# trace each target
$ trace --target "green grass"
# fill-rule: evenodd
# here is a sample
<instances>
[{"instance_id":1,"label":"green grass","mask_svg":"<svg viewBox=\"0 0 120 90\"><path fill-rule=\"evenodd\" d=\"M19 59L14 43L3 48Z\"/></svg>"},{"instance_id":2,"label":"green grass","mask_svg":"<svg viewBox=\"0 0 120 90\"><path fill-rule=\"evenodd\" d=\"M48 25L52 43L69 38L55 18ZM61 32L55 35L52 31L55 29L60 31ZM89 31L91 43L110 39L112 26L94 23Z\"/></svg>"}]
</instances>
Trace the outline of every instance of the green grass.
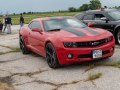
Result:
<instances>
[{"instance_id":1,"label":"green grass","mask_svg":"<svg viewBox=\"0 0 120 90\"><path fill-rule=\"evenodd\" d=\"M20 48L16 48L5 46L1 46L4 47L11 49L11 51L5 52L0 52L0 56L1 55L10 53L19 52L21 51Z\"/></svg>"},{"instance_id":2,"label":"green grass","mask_svg":"<svg viewBox=\"0 0 120 90\"><path fill-rule=\"evenodd\" d=\"M90 65L85 69L85 73L86 72L94 68L95 67L97 66L94 64Z\"/></svg>"},{"instance_id":3,"label":"green grass","mask_svg":"<svg viewBox=\"0 0 120 90\"><path fill-rule=\"evenodd\" d=\"M89 74L89 75L86 81L92 81L97 79L101 77L102 75L102 73L93 73Z\"/></svg>"},{"instance_id":4,"label":"green grass","mask_svg":"<svg viewBox=\"0 0 120 90\"><path fill-rule=\"evenodd\" d=\"M45 13L31 14L23 14L25 21L26 25L27 24L33 19L43 17L47 17L60 16L73 16L78 13L80 12L47 12L49 13ZM15 25L19 24L19 19L20 15L18 14L16 15L9 15L11 16L13 25ZM1 15L0 18L1 22L3 18Z\"/></svg>"},{"instance_id":5,"label":"green grass","mask_svg":"<svg viewBox=\"0 0 120 90\"><path fill-rule=\"evenodd\" d=\"M12 86L12 80L11 76L7 76L9 77L0 77L0 90L15 90Z\"/></svg>"},{"instance_id":6,"label":"green grass","mask_svg":"<svg viewBox=\"0 0 120 90\"><path fill-rule=\"evenodd\" d=\"M15 89L6 83L0 83L0 90L15 90Z\"/></svg>"}]
</instances>

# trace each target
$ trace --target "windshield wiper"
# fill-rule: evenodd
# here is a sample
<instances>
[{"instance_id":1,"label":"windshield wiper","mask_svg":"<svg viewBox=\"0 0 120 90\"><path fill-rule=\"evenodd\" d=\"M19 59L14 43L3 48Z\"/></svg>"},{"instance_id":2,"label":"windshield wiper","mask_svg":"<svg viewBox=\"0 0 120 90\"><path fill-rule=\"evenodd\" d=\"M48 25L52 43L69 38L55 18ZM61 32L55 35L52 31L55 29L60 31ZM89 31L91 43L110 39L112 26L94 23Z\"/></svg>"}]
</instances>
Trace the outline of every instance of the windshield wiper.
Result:
<instances>
[{"instance_id":1,"label":"windshield wiper","mask_svg":"<svg viewBox=\"0 0 120 90\"><path fill-rule=\"evenodd\" d=\"M48 30L48 32L51 31L60 31L62 29L50 29L52 30Z\"/></svg>"}]
</instances>

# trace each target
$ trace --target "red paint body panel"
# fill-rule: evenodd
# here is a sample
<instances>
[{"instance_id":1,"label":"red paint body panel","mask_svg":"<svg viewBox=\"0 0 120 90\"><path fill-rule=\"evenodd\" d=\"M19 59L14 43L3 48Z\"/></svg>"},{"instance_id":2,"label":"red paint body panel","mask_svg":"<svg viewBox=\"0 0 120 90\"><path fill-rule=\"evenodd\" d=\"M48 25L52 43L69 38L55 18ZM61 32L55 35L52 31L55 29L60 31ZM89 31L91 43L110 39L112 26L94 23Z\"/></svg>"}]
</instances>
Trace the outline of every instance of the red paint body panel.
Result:
<instances>
[{"instance_id":1,"label":"red paint body panel","mask_svg":"<svg viewBox=\"0 0 120 90\"><path fill-rule=\"evenodd\" d=\"M86 48L72 48L74 49L68 48L58 48L56 49L59 60L59 63L62 64L68 64L77 62L90 61L94 60L96 59L90 58L78 58L79 55L90 54L92 54L92 50L95 50L102 49L102 51L112 50L110 49L113 48L114 48L114 44L115 44L112 40L111 42L105 45L100 46L96 47ZM102 59L103 58L109 57L113 55L114 51L110 51L110 53L108 54L103 55ZM68 59L67 56L69 54L73 54L74 56L74 58L72 59Z\"/></svg>"},{"instance_id":2,"label":"red paint body panel","mask_svg":"<svg viewBox=\"0 0 120 90\"><path fill-rule=\"evenodd\" d=\"M56 31L46 32L44 31L43 20L49 20L49 18L39 18L32 21L36 21L40 22L42 31L41 33L39 32L35 32L31 30L28 26L26 27L22 27L20 31L20 35L22 35L25 41L27 48L44 57L45 57L45 46L47 42L48 42L52 43L56 51L58 59L60 64L68 64L76 62L80 62L94 60L93 58L78 58L79 55L87 54L91 54L92 50L95 50L102 49L103 52L109 50L110 50L110 53L103 55L102 59L103 58L104 58L112 56L115 50L111 51L112 50L110 49L115 47L115 42L114 38L109 42L105 44L95 47L89 47L69 48L65 48L63 44L65 42L80 42L93 41L100 40L106 38L110 37L108 36L114 36L111 33L105 30L93 28L90 28L91 30L99 32L99 34L98 35L94 35L86 30L85 32L83 28L74 28L77 30L82 32L86 34L86 36L78 36L74 34L64 30ZM67 55L70 54L70 53L74 55L73 59L69 59L68 60Z\"/></svg>"}]
</instances>

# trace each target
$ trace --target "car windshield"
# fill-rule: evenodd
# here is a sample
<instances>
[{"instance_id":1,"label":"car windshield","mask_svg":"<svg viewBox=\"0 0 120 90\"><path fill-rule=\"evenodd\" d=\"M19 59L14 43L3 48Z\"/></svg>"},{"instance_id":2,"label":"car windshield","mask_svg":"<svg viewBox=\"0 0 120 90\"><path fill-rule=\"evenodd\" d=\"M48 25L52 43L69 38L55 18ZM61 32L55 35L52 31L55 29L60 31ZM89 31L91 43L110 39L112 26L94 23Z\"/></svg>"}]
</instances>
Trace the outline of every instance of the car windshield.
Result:
<instances>
[{"instance_id":1,"label":"car windshield","mask_svg":"<svg viewBox=\"0 0 120 90\"><path fill-rule=\"evenodd\" d=\"M120 12L118 11L113 11L115 12L110 12L108 13L112 18L116 20L120 20Z\"/></svg>"},{"instance_id":2,"label":"car windshield","mask_svg":"<svg viewBox=\"0 0 120 90\"><path fill-rule=\"evenodd\" d=\"M43 22L45 31L48 31L58 29L62 29L71 27L78 28L86 27L87 26L80 21L74 18L57 18L59 19L55 19L45 20Z\"/></svg>"}]
</instances>

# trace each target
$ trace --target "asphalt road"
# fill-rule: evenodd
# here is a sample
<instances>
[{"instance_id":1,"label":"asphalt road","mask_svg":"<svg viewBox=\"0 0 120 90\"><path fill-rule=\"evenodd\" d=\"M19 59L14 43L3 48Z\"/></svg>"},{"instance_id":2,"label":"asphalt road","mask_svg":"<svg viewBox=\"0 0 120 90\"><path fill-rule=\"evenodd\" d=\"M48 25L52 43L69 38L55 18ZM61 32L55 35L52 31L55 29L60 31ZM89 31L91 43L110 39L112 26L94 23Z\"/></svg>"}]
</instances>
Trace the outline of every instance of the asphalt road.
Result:
<instances>
[{"instance_id":1,"label":"asphalt road","mask_svg":"<svg viewBox=\"0 0 120 90\"><path fill-rule=\"evenodd\" d=\"M12 26L12 33L11 35L5 34L0 34L0 90L120 90L120 68L119 70L120 64L120 47L116 45L115 52L115 54L111 57L107 59L96 61L98 62L89 62L81 63L73 65L65 66L61 68L57 69L54 70L54 69L49 68L44 58L38 55L34 54L23 55L19 50L19 39L18 34L19 26Z\"/></svg>"}]
</instances>

